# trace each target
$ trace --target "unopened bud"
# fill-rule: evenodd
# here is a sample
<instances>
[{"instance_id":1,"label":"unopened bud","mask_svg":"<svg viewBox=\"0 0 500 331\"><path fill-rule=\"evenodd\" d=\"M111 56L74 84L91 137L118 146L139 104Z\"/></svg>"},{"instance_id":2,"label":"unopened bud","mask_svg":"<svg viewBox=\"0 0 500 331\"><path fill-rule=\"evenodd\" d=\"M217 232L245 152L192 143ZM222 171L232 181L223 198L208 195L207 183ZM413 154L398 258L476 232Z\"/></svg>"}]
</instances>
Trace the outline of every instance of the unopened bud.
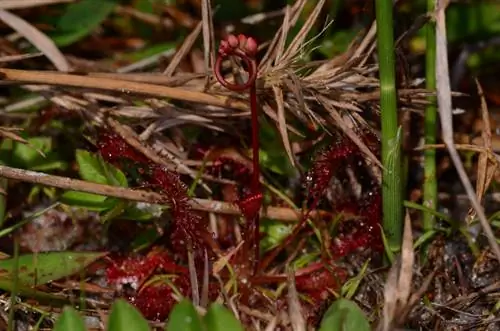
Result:
<instances>
[{"instance_id":1,"label":"unopened bud","mask_svg":"<svg viewBox=\"0 0 500 331\"><path fill-rule=\"evenodd\" d=\"M245 51L248 55L252 55L253 56L257 53L258 47L257 42L252 37L248 37L245 46Z\"/></svg>"},{"instance_id":2,"label":"unopened bud","mask_svg":"<svg viewBox=\"0 0 500 331\"><path fill-rule=\"evenodd\" d=\"M229 44L232 48L237 48L240 44L240 43L237 37L231 34L226 38L226 39Z\"/></svg>"},{"instance_id":3,"label":"unopened bud","mask_svg":"<svg viewBox=\"0 0 500 331\"><path fill-rule=\"evenodd\" d=\"M230 49L229 43L226 40L222 40L220 43L219 48L219 53L221 56L225 56L228 54L228 50Z\"/></svg>"}]
</instances>

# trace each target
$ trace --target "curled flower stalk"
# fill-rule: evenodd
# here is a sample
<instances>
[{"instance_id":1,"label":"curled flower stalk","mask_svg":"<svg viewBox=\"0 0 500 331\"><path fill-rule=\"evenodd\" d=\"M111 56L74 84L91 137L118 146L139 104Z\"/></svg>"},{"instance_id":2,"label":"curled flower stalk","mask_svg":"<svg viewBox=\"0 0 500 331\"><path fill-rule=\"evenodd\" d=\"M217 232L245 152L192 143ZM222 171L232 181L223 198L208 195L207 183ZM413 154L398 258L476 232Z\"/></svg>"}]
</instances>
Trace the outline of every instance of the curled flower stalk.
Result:
<instances>
[{"instance_id":1,"label":"curled flower stalk","mask_svg":"<svg viewBox=\"0 0 500 331\"><path fill-rule=\"evenodd\" d=\"M263 196L260 185L259 142L259 127L256 90L257 64L256 55L258 47L256 42L253 38L240 35L237 37L233 35L229 35L226 39L221 41L215 66L214 73L216 78L222 86L233 91L242 91L249 90L250 98L251 119L252 129L252 159L253 167L250 193L244 196L238 203L242 213L247 222L246 227L246 232L250 235L251 239L248 243L254 252L254 257L252 263L252 268L255 274L257 263L259 259L259 243L260 239L259 226L259 212L262 205ZM222 72L222 65L223 61L231 56L239 58L246 67L248 78L246 82L240 83L232 83L226 80Z\"/></svg>"}]
</instances>

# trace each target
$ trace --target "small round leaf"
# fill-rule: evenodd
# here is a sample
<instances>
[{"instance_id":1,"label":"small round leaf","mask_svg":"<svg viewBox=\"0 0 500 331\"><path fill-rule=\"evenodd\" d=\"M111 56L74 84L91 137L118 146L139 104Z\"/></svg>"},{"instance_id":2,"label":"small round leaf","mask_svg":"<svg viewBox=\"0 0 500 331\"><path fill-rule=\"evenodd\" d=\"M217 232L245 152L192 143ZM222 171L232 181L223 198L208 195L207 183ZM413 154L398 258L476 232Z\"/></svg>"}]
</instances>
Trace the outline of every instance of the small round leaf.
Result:
<instances>
[{"instance_id":1,"label":"small round leaf","mask_svg":"<svg viewBox=\"0 0 500 331\"><path fill-rule=\"evenodd\" d=\"M179 330L190 331L203 331L203 328L201 320L193 304L189 300L185 299L175 305L171 312L169 317L168 322L165 327L165 331L175 331Z\"/></svg>"},{"instance_id":2,"label":"small round leaf","mask_svg":"<svg viewBox=\"0 0 500 331\"><path fill-rule=\"evenodd\" d=\"M122 299L117 299L114 303L112 307L109 319L107 331L121 331L125 330L130 331L149 331L151 330L147 321L136 308L127 302Z\"/></svg>"},{"instance_id":3,"label":"small round leaf","mask_svg":"<svg viewBox=\"0 0 500 331\"><path fill-rule=\"evenodd\" d=\"M234 316L230 311L223 306L219 304L214 303L210 305L210 306L204 319L208 331L244 331L244 330L241 324Z\"/></svg>"},{"instance_id":4,"label":"small round leaf","mask_svg":"<svg viewBox=\"0 0 500 331\"><path fill-rule=\"evenodd\" d=\"M319 331L355 330L358 331L371 331L370 325L365 315L355 302L342 298L335 301L329 308L323 317Z\"/></svg>"},{"instance_id":5,"label":"small round leaf","mask_svg":"<svg viewBox=\"0 0 500 331\"><path fill-rule=\"evenodd\" d=\"M64 308L63 312L60 316L56 322L54 326L53 331L86 331L85 323L79 313L73 308L68 306Z\"/></svg>"}]
</instances>

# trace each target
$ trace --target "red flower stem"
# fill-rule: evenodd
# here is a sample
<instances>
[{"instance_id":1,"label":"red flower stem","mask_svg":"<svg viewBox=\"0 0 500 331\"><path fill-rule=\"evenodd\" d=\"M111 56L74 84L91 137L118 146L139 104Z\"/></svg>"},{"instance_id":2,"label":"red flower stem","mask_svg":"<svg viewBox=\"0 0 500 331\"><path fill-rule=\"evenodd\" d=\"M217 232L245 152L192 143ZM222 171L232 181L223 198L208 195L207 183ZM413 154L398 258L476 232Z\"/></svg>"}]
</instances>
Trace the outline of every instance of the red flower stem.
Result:
<instances>
[{"instance_id":1,"label":"red flower stem","mask_svg":"<svg viewBox=\"0 0 500 331\"><path fill-rule=\"evenodd\" d=\"M251 108L252 128L252 133L253 165L252 190L255 193L260 192L260 174L259 151L260 148L259 143L259 125L258 116L257 97L255 80L250 89L250 104Z\"/></svg>"},{"instance_id":2,"label":"red flower stem","mask_svg":"<svg viewBox=\"0 0 500 331\"><path fill-rule=\"evenodd\" d=\"M250 94L250 99L252 123L252 137L253 161L252 194L258 194L261 192L260 185L260 174L259 151L259 127L257 105L256 87L255 82L251 85ZM260 257L260 218L258 212L254 217L253 223L254 231L254 253L253 274L256 274Z\"/></svg>"},{"instance_id":3,"label":"red flower stem","mask_svg":"<svg viewBox=\"0 0 500 331\"><path fill-rule=\"evenodd\" d=\"M257 62L255 57L257 50L257 44L254 39L241 35L237 36L230 35L220 43L219 54L216 61L214 73L219 83L228 89L235 91L241 91L249 89L250 95L251 122L252 128L252 152L253 164L251 186L251 194L243 199L246 208L242 208L243 213L247 221L246 230L253 234L253 238L248 238L247 243L254 253L252 264L253 275L256 273L260 254L259 250L260 236L260 221L259 214L262 198L260 183L259 142L259 129L256 84L257 74ZM229 56L234 56L239 58L245 63L248 76L248 80L244 83L229 83L222 74L222 61Z\"/></svg>"}]
</instances>

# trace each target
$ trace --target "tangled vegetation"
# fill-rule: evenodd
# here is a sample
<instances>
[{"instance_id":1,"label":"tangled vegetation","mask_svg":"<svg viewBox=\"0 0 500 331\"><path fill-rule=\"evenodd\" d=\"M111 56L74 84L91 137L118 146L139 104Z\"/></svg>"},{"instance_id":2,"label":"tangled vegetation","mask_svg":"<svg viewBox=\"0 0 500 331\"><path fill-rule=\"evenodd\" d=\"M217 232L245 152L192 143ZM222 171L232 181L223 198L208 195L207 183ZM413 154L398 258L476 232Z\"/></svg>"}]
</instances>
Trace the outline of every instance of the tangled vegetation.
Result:
<instances>
[{"instance_id":1,"label":"tangled vegetation","mask_svg":"<svg viewBox=\"0 0 500 331\"><path fill-rule=\"evenodd\" d=\"M0 299L0 329L13 330L334 330L457 329L495 330L499 325L500 262L496 152L498 87L491 75L495 70L500 5L486 1L471 4L424 1L249 1L242 2L119 0L0 0L0 20L6 33L0 44L0 77L4 86L1 99L0 154ZM463 24L480 14L482 24Z\"/></svg>"}]
</instances>

